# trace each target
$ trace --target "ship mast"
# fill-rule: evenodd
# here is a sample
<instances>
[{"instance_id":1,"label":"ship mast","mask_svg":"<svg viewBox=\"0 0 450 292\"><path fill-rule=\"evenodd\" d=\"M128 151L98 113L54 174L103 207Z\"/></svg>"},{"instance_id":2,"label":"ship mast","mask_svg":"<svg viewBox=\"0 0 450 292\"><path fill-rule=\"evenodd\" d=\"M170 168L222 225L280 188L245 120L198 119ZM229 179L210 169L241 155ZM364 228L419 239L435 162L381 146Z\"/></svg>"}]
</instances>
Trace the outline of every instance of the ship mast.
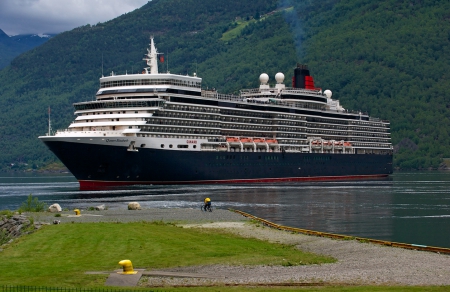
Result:
<instances>
[{"instance_id":1,"label":"ship mast","mask_svg":"<svg viewBox=\"0 0 450 292\"><path fill-rule=\"evenodd\" d=\"M152 35L150 38L150 48L146 50L148 53L146 54L144 59L147 63L148 67L144 69L147 75L148 74L158 74L158 70L157 55L158 55L157 50L154 44L154 40Z\"/></svg>"},{"instance_id":2,"label":"ship mast","mask_svg":"<svg viewBox=\"0 0 450 292\"><path fill-rule=\"evenodd\" d=\"M51 111L49 106L48 111L48 132L47 136L51 136L51 122L50 115Z\"/></svg>"}]
</instances>

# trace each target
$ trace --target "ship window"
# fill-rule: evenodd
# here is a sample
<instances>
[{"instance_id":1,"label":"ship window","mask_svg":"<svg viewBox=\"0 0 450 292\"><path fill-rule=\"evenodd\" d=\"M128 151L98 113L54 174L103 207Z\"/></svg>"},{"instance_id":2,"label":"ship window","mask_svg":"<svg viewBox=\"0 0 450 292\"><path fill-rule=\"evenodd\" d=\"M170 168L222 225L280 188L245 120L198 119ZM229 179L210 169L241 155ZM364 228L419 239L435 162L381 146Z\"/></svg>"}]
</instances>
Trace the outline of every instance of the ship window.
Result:
<instances>
[{"instance_id":1,"label":"ship window","mask_svg":"<svg viewBox=\"0 0 450 292\"><path fill-rule=\"evenodd\" d=\"M194 150L196 147L196 145L193 145Z\"/></svg>"},{"instance_id":2,"label":"ship window","mask_svg":"<svg viewBox=\"0 0 450 292\"><path fill-rule=\"evenodd\" d=\"M169 148L172 148L174 146L171 144L170 143Z\"/></svg>"},{"instance_id":3,"label":"ship window","mask_svg":"<svg viewBox=\"0 0 450 292\"><path fill-rule=\"evenodd\" d=\"M161 144L161 148L164 148L165 145L163 144Z\"/></svg>"},{"instance_id":4,"label":"ship window","mask_svg":"<svg viewBox=\"0 0 450 292\"><path fill-rule=\"evenodd\" d=\"M146 146L146 144L141 144L140 147L142 148Z\"/></svg>"}]
</instances>

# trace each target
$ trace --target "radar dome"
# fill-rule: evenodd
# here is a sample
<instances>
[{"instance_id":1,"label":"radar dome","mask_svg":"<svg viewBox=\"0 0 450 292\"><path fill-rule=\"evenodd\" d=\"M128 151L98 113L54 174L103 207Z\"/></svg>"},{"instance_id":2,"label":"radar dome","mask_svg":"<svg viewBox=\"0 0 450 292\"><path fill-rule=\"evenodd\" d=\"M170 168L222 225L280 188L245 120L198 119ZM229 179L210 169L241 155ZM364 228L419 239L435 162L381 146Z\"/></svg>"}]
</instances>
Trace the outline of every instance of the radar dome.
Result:
<instances>
[{"instance_id":1,"label":"radar dome","mask_svg":"<svg viewBox=\"0 0 450 292\"><path fill-rule=\"evenodd\" d=\"M328 97L326 98L331 98L332 97L332 93L330 89L329 91L328 89L324 91L324 94Z\"/></svg>"},{"instance_id":2,"label":"radar dome","mask_svg":"<svg viewBox=\"0 0 450 292\"><path fill-rule=\"evenodd\" d=\"M276 78L277 83L282 83L284 81L285 75L282 73L280 72L275 75L275 80Z\"/></svg>"},{"instance_id":3,"label":"radar dome","mask_svg":"<svg viewBox=\"0 0 450 292\"><path fill-rule=\"evenodd\" d=\"M262 73L259 78L262 85L263 84L267 84L269 80L269 76L265 73Z\"/></svg>"}]
</instances>

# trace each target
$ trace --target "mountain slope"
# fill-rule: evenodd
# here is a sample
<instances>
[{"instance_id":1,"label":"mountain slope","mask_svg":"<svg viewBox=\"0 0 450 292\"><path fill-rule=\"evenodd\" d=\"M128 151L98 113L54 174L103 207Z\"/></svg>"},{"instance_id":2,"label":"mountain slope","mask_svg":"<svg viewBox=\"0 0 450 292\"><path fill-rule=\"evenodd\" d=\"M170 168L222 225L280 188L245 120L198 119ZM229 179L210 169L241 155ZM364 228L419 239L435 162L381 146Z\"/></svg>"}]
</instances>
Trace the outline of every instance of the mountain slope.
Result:
<instances>
[{"instance_id":1,"label":"mountain slope","mask_svg":"<svg viewBox=\"0 0 450 292\"><path fill-rule=\"evenodd\" d=\"M44 43L52 36L24 35L9 36L0 29L0 69L1 69L9 65L14 58L22 53L27 51Z\"/></svg>"},{"instance_id":2,"label":"mountain slope","mask_svg":"<svg viewBox=\"0 0 450 292\"><path fill-rule=\"evenodd\" d=\"M446 53L450 51L450 1L408 1L388 0L382 1L344 0L338 2L333 8L313 17L312 21L322 21L319 27L311 27L305 37L305 59L318 75L318 81L333 88L345 106L353 109L367 111L374 115L391 121L393 143L395 147L395 164L404 168L437 167L443 157L450 157L450 118L450 97L448 93L450 85L450 55Z\"/></svg>"}]
</instances>

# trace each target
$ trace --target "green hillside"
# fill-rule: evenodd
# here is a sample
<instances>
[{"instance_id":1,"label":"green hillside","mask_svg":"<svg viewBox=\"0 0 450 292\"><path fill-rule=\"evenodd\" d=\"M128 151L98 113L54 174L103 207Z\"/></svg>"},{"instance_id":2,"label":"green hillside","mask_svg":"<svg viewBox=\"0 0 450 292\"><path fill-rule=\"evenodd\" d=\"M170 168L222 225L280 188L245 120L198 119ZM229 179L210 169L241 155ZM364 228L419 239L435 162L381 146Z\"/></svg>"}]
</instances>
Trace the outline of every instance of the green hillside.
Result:
<instances>
[{"instance_id":1,"label":"green hillside","mask_svg":"<svg viewBox=\"0 0 450 292\"><path fill-rule=\"evenodd\" d=\"M199 0L153 0L139 9L110 21L92 26L88 25L57 35L41 46L14 59L10 66L0 71L0 105L3 111L0 121L0 167L4 169L13 162L17 168L24 163L34 167L51 162L56 159L36 137L47 132L47 107L52 107L52 123L54 129L67 127L73 117L72 103L94 99L102 72L102 59L105 76L112 71L118 74L139 72L145 65L142 58L148 45L150 35L154 35L158 50L165 53L164 71L167 65L171 73L196 73L203 78L204 87L214 87L223 93L237 92L241 87L258 87L258 77L263 71L272 76L281 71L289 77L296 62L308 64L319 88L330 88L345 108L366 111L371 115L391 121L393 142L396 146L395 166L405 168L438 167L444 157L449 157L449 99L444 90L449 87L449 64L450 24L449 3L436 1L400 1L388 0L375 2L364 0L285 1L265 0L244 1L232 0L203 1Z\"/></svg>"},{"instance_id":2,"label":"green hillside","mask_svg":"<svg viewBox=\"0 0 450 292\"><path fill-rule=\"evenodd\" d=\"M391 121L392 139L395 149L395 166L405 168L437 167L444 157L450 157L450 119L450 73L450 55L445 52L450 52L450 1L407 1L389 0L381 1L345 0L336 2L333 8L315 15L309 14L301 17L311 25L305 33L303 45L305 60L317 75L319 84L332 88L345 107L369 112L372 116L377 116Z\"/></svg>"},{"instance_id":3,"label":"green hillside","mask_svg":"<svg viewBox=\"0 0 450 292\"><path fill-rule=\"evenodd\" d=\"M8 36L4 31L0 29L0 69L1 69L9 65L11 60L22 53L27 51L44 43L50 38L55 35L40 36L36 35L22 35Z\"/></svg>"}]
</instances>

